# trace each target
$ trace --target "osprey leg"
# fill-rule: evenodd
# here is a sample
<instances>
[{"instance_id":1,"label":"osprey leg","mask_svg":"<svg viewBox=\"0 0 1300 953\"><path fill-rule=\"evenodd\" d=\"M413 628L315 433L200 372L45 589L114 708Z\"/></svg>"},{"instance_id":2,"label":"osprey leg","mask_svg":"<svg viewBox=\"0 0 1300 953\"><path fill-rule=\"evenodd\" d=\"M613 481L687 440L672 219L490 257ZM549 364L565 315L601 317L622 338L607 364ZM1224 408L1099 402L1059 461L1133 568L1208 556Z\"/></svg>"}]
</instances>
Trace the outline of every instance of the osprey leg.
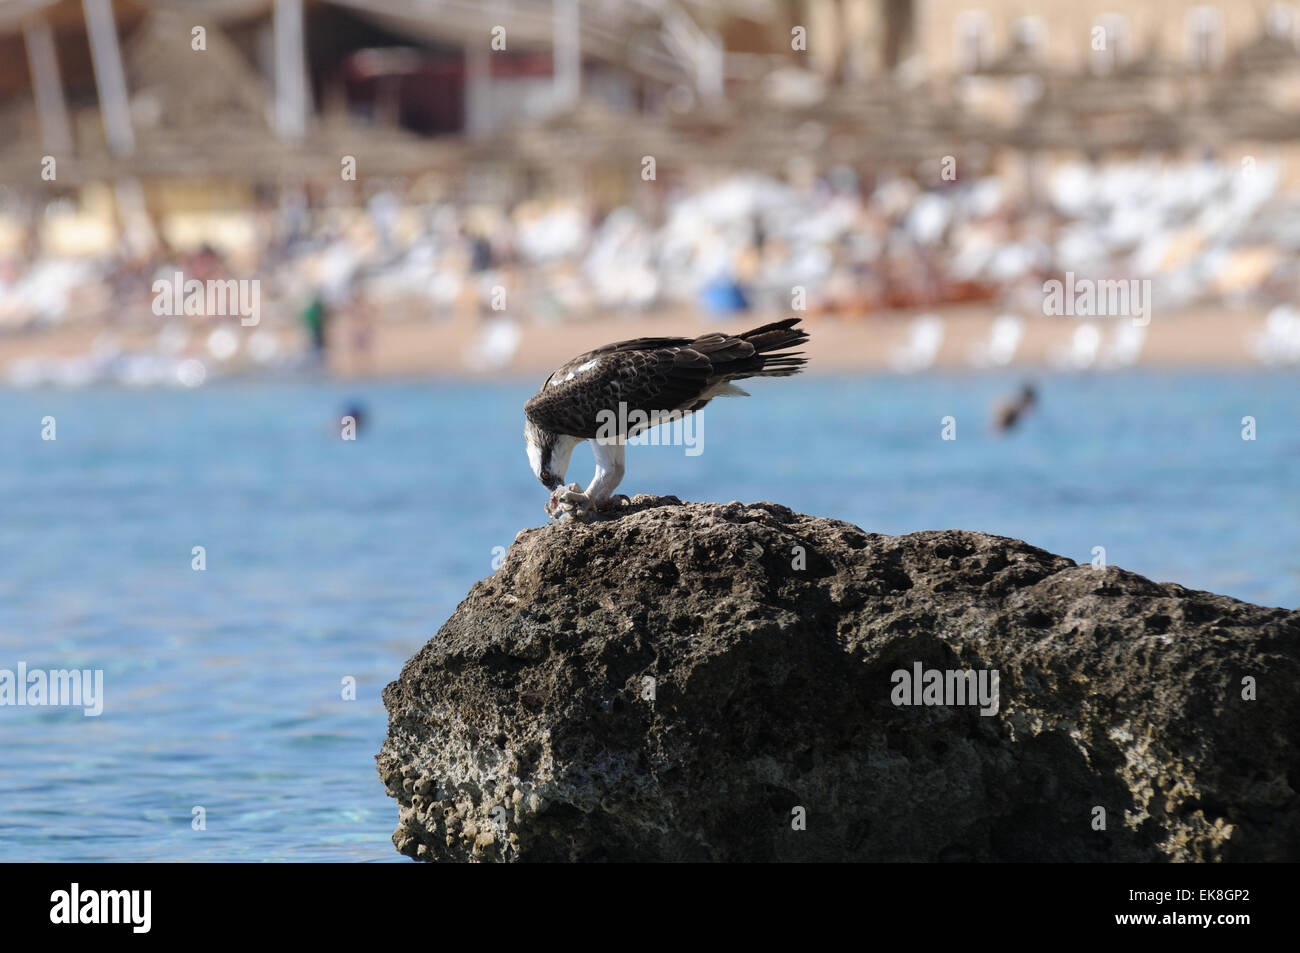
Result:
<instances>
[{"instance_id":1,"label":"osprey leg","mask_svg":"<svg viewBox=\"0 0 1300 953\"><path fill-rule=\"evenodd\" d=\"M591 441L596 465L595 475L584 493L593 507L600 507L608 502L614 490L620 483L625 473L625 445L617 441L603 442L599 438Z\"/></svg>"}]
</instances>

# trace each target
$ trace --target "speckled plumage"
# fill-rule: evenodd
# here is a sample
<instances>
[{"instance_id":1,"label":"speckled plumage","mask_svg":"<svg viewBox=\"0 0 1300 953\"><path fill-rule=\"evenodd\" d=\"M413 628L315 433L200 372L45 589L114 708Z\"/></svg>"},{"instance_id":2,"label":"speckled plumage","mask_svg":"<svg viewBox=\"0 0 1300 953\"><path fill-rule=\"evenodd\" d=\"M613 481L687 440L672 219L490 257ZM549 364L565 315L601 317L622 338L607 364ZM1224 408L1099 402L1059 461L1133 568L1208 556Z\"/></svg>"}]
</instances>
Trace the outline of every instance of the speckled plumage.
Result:
<instances>
[{"instance_id":1,"label":"speckled plumage","mask_svg":"<svg viewBox=\"0 0 1300 953\"><path fill-rule=\"evenodd\" d=\"M756 376L787 376L798 372L807 360L797 353L783 350L806 342L808 334L796 326L800 319L791 317L735 336L716 332L694 338L640 338L606 345L574 358L556 370L524 407L528 421L545 432L589 439L597 437L601 411L617 411L622 402L630 416L639 411L649 417L660 413L697 411L712 399L707 393L731 381Z\"/></svg>"}]
</instances>

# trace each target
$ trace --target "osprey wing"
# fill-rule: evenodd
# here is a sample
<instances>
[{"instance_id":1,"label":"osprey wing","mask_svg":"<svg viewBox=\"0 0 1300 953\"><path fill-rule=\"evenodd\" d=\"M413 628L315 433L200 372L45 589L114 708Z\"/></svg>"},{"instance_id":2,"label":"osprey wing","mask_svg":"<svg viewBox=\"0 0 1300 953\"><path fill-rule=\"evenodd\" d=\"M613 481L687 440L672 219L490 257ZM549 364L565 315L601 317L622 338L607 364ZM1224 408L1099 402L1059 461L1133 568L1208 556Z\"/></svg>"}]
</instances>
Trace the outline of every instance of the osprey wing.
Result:
<instances>
[{"instance_id":1,"label":"osprey wing","mask_svg":"<svg viewBox=\"0 0 1300 953\"><path fill-rule=\"evenodd\" d=\"M588 439L596 437L603 421L602 410L612 413L621 421L620 404L625 404L625 413L630 416L639 411L647 416L688 407L709 387L712 365L708 357L691 347L689 338L645 338L608 345L568 362L551 375L540 391L525 404L525 414L537 425L549 431Z\"/></svg>"}]
</instances>

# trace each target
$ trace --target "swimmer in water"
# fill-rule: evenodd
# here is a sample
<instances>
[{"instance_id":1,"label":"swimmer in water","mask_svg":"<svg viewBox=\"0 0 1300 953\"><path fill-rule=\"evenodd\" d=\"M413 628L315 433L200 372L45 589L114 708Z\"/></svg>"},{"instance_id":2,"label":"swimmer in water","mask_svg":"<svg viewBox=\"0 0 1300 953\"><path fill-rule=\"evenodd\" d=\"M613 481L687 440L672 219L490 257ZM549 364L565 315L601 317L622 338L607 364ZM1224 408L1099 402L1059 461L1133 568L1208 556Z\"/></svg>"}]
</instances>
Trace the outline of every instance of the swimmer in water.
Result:
<instances>
[{"instance_id":1,"label":"swimmer in water","mask_svg":"<svg viewBox=\"0 0 1300 953\"><path fill-rule=\"evenodd\" d=\"M994 407L990 424L995 434L1002 435L1012 430L1037 402L1036 393L1031 384L1025 383L1018 394L1013 398L1000 400Z\"/></svg>"}]
</instances>

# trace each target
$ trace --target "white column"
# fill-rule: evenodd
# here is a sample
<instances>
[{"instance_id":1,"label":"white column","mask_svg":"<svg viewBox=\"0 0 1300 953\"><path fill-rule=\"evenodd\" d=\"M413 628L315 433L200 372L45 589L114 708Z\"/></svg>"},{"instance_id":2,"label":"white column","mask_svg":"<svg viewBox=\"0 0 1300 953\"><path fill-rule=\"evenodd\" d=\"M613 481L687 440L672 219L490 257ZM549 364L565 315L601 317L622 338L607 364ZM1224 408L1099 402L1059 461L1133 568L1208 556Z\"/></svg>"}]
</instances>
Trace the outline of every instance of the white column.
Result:
<instances>
[{"instance_id":1,"label":"white column","mask_svg":"<svg viewBox=\"0 0 1300 953\"><path fill-rule=\"evenodd\" d=\"M553 57L554 96L557 110L570 110L579 103L581 92L581 35L579 0L552 0L554 22Z\"/></svg>"},{"instance_id":2,"label":"white column","mask_svg":"<svg viewBox=\"0 0 1300 953\"><path fill-rule=\"evenodd\" d=\"M130 115L127 90L114 18L110 0L83 0L83 8L88 30L101 114L109 147L115 155L124 156L132 153L135 145Z\"/></svg>"},{"instance_id":3,"label":"white column","mask_svg":"<svg viewBox=\"0 0 1300 953\"><path fill-rule=\"evenodd\" d=\"M702 97L705 101L719 102L725 97L725 47L720 36L715 31L709 31L702 36L698 49L698 57L696 65L696 82Z\"/></svg>"},{"instance_id":4,"label":"white column","mask_svg":"<svg viewBox=\"0 0 1300 953\"><path fill-rule=\"evenodd\" d=\"M274 62L276 105L275 117L277 130L281 138L295 140L305 137L308 106L307 75L304 42L304 32L302 0L275 0L274 17Z\"/></svg>"},{"instance_id":5,"label":"white column","mask_svg":"<svg viewBox=\"0 0 1300 953\"><path fill-rule=\"evenodd\" d=\"M73 146L73 139L52 32L45 20L30 20L24 26L25 44L44 146L51 153L71 153Z\"/></svg>"}]
</instances>

